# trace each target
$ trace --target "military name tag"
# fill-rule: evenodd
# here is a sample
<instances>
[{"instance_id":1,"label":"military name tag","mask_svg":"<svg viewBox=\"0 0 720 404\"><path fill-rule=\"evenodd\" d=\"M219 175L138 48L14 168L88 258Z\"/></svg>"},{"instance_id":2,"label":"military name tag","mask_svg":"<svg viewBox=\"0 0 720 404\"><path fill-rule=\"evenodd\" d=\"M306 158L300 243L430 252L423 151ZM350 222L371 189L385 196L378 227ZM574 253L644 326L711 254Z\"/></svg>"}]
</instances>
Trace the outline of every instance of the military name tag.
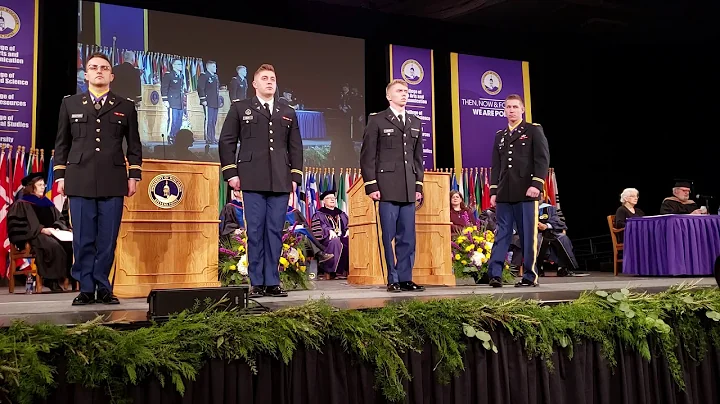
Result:
<instances>
[{"instance_id":1,"label":"military name tag","mask_svg":"<svg viewBox=\"0 0 720 404\"><path fill-rule=\"evenodd\" d=\"M390 133L394 132L394 129L385 129L384 128L383 133Z\"/></svg>"},{"instance_id":2,"label":"military name tag","mask_svg":"<svg viewBox=\"0 0 720 404\"><path fill-rule=\"evenodd\" d=\"M243 116L243 120L252 120L253 118L253 116L251 115L247 116Z\"/></svg>"},{"instance_id":3,"label":"military name tag","mask_svg":"<svg viewBox=\"0 0 720 404\"><path fill-rule=\"evenodd\" d=\"M82 118L84 114L72 114L71 117L72 119L77 118Z\"/></svg>"}]
</instances>

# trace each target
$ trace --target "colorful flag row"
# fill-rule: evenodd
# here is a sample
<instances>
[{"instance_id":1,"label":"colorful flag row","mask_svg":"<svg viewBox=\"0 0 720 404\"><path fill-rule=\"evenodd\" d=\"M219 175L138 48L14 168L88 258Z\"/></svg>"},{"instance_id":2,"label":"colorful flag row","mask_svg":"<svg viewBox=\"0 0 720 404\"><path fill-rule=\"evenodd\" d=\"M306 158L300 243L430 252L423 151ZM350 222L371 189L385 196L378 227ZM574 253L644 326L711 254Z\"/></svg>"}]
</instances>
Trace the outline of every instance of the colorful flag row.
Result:
<instances>
[{"instance_id":1,"label":"colorful flag row","mask_svg":"<svg viewBox=\"0 0 720 404\"><path fill-rule=\"evenodd\" d=\"M183 63L183 69L185 81L185 92L192 91L197 91L198 80L201 74L205 71L203 60L199 58L165 54L156 52L149 52L121 49L116 49L107 46L89 45L79 43L77 51L77 65L78 69L83 69L88 57L95 52L100 52L106 55L110 59L113 66L126 62L126 54L130 53L134 56L127 61L141 71L141 84L160 84L164 74L172 70L172 62L177 59Z\"/></svg>"}]
</instances>

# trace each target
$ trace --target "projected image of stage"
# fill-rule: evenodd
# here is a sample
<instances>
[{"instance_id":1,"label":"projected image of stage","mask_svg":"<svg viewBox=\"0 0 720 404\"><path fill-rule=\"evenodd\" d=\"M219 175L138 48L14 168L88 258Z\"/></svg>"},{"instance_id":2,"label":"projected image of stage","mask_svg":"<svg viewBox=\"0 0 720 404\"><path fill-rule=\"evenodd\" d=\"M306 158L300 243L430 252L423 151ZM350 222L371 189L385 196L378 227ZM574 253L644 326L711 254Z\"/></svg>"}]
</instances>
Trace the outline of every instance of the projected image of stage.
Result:
<instances>
[{"instance_id":1,"label":"projected image of stage","mask_svg":"<svg viewBox=\"0 0 720 404\"><path fill-rule=\"evenodd\" d=\"M91 2L81 2L79 19L77 92L88 91L83 71L88 56L94 52L103 52L112 60L114 77L110 90L121 96L133 99L137 106L144 158L204 161L218 161L217 145L224 120L232 102L254 97L253 74L262 63L272 64L276 70L278 87L275 101L287 104L296 109L305 151L305 167L356 167L364 125L364 40L216 20Z\"/></svg>"}]
</instances>

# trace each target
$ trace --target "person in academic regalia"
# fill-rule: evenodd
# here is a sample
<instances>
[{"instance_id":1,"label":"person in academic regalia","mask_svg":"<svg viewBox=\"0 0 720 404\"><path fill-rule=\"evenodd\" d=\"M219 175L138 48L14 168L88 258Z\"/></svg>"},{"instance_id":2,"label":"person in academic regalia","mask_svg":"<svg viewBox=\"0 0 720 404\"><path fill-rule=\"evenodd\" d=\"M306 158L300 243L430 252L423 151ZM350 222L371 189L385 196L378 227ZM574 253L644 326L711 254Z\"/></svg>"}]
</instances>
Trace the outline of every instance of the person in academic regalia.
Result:
<instances>
[{"instance_id":1,"label":"person in academic regalia","mask_svg":"<svg viewBox=\"0 0 720 404\"><path fill-rule=\"evenodd\" d=\"M543 203L539 206L538 229L538 243L539 249L538 258L539 268L547 260L558 263L557 276L585 276L588 274L577 274L573 272L579 268L571 241L565 233L567 226L560 218L555 207L547 203Z\"/></svg>"},{"instance_id":2,"label":"person in academic regalia","mask_svg":"<svg viewBox=\"0 0 720 404\"><path fill-rule=\"evenodd\" d=\"M245 228L242 195L241 191L237 190L233 190L232 195L232 199L229 203L225 205L221 211L219 219L220 219L219 229L221 237L235 234L237 231Z\"/></svg>"},{"instance_id":3,"label":"person in academic regalia","mask_svg":"<svg viewBox=\"0 0 720 404\"><path fill-rule=\"evenodd\" d=\"M294 233L303 235L307 238L309 242L304 253L308 257L313 257L317 260L319 264L333 258L333 254L328 254L324 252L325 246L316 239L310 231L311 225L307 220L300 210L294 207L294 202L295 194L291 193L289 198L286 217L286 224L294 228Z\"/></svg>"},{"instance_id":4,"label":"person in academic regalia","mask_svg":"<svg viewBox=\"0 0 720 404\"><path fill-rule=\"evenodd\" d=\"M14 203L9 208L7 225L9 241L22 251L28 242L36 256L35 263L39 274L43 279L45 284L54 292L63 292L59 280L67 278L72 280L70 275L73 259L72 242L66 242L60 241L53 236L50 229L70 230L69 221L66 209L64 214L57 209L51 200L45 196L45 181L42 173L33 173L22 179L23 191L22 196Z\"/></svg>"},{"instance_id":5,"label":"person in academic regalia","mask_svg":"<svg viewBox=\"0 0 720 404\"><path fill-rule=\"evenodd\" d=\"M690 199L690 195L692 183L690 181L680 180L675 183L673 190L673 196L664 199L661 205L660 212L662 214L702 214L703 212L699 208L697 203Z\"/></svg>"},{"instance_id":6,"label":"person in academic regalia","mask_svg":"<svg viewBox=\"0 0 720 404\"><path fill-rule=\"evenodd\" d=\"M326 191L321 194L321 199L324 205L313 215L312 222L312 231L315 238L324 246L324 250L329 254L333 254L333 258L322 263L323 268L326 275L326 279L346 279L349 271L348 236L348 224L349 220L347 214L336 207L337 203L336 197L334 191Z\"/></svg>"}]
</instances>

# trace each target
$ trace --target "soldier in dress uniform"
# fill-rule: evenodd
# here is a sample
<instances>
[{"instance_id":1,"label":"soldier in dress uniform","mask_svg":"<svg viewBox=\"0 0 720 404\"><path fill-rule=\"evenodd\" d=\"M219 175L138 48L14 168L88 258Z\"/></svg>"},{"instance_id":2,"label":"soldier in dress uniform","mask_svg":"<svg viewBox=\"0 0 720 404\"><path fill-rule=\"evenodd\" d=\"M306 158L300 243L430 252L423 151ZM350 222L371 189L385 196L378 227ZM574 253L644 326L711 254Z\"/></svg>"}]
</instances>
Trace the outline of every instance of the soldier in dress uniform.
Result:
<instances>
[{"instance_id":1,"label":"soldier in dress uniform","mask_svg":"<svg viewBox=\"0 0 720 404\"><path fill-rule=\"evenodd\" d=\"M497 232L489 263L490 286L502 287L501 277L505 259L513 234L513 227L517 228L523 250L524 276L515 286L538 286L538 272L536 267L539 200L549 168L549 150L547 140L540 125L526 122L523 118L524 104L521 96L513 94L508 96L505 101L505 113L508 120L508 128L498 131L495 138L492 155L492 167L490 183L491 205L496 206Z\"/></svg>"},{"instance_id":2,"label":"soldier in dress uniform","mask_svg":"<svg viewBox=\"0 0 720 404\"><path fill-rule=\"evenodd\" d=\"M278 267L282 246L281 238L286 216L289 196L303 180L303 146L295 110L275 101L276 79L273 65L262 64L254 75L253 86L257 92L253 98L232 103L220 135L219 150L223 176L233 190L242 190L248 242L249 275L251 283L250 297L269 296L287 296L286 292L281 288ZM236 156L238 141L241 146Z\"/></svg>"},{"instance_id":3,"label":"soldier in dress uniform","mask_svg":"<svg viewBox=\"0 0 720 404\"><path fill-rule=\"evenodd\" d=\"M237 76L233 77L229 85L229 96L232 103L246 99L247 97L248 84L246 76L247 76L247 70L246 66L241 65L236 68Z\"/></svg>"},{"instance_id":4,"label":"soldier in dress uniform","mask_svg":"<svg viewBox=\"0 0 720 404\"><path fill-rule=\"evenodd\" d=\"M215 61L208 61L206 65L207 71L202 73L198 82L198 94L205 111L205 132L207 144L217 144L215 133L215 128L217 123L218 111L220 107L220 90L219 77L216 73L217 66Z\"/></svg>"},{"instance_id":5,"label":"soldier in dress uniform","mask_svg":"<svg viewBox=\"0 0 720 404\"><path fill-rule=\"evenodd\" d=\"M423 291L425 287L415 284L412 280L415 250L415 202L422 199L424 174L423 155L423 145L421 133L421 120L406 113L405 107L408 96L408 84L402 80L393 80L386 88L386 97L389 102L389 108L382 112L370 114L364 134L361 150L360 165L366 193L375 201L379 202L379 218L382 234L382 242L387 270L388 283L387 288L388 292L412 291ZM396 261L391 247L394 240Z\"/></svg>"},{"instance_id":6,"label":"soldier in dress uniform","mask_svg":"<svg viewBox=\"0 0 720 404\"><path fill-rule=\"evenodd\" d=\"M133 100L119 97L109 91L109 85L113 78L112 67L106 55L97 52L88 59L86 67L86 76L89 86L88 92L64 97L60 107L58 129L55 146L54 175L58 182L58 192L68 196L73 235L74 263L72 269L72 277L80 282L80 293L73 301L72 305L83 305L99 302L107 304L119 304L118 300L112 293L113 289L109 277L115 254L115 248L122 215L124 198L133 196L136 191L136 182L141 180L142 147L138 130L138 117ZM123 141L127 142L127 156L123 151ZM129 164L126 168L126 158Z\"/></svg>"},{"instance_id":7,"label":"soldier in dress uniform","mask_svg":"<svg viewBox=\"0 0 720 404\"><path fill-rule=\"evenodd\" d=\"M169 128L168 137L168 143L173 144L177 132L181 129L183 114L183 99L184 77L182 73L183 68L182 63L179 59L175 59L172 63L173 70L164 74L162 79L161 88L161 93L163 104L168 110L168 124Z\"/></svg>"}]
</instances>

